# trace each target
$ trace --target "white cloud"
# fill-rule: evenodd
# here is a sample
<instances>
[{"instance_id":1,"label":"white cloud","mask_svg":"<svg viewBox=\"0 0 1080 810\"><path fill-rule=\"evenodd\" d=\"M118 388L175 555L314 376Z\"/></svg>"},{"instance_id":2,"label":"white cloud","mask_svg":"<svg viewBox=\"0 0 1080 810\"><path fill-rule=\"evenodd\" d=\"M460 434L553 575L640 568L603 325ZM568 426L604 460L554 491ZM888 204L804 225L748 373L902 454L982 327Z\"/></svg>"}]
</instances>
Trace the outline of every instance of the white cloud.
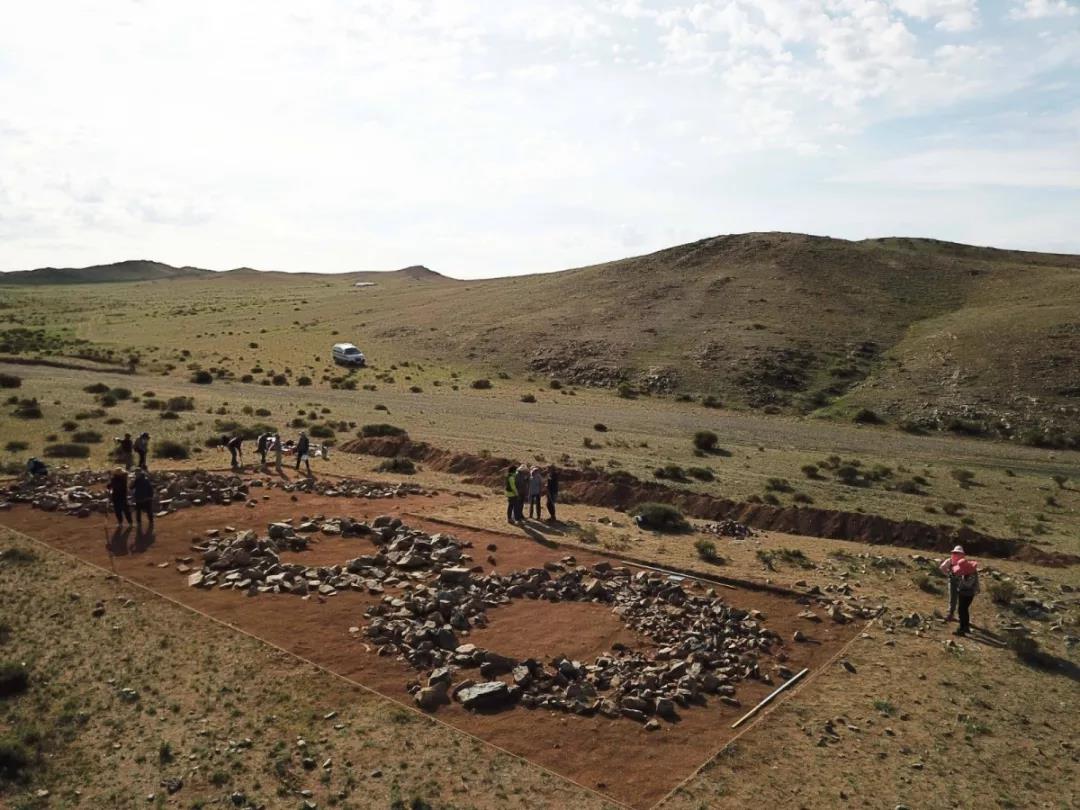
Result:
<instances>
[{"instance_id":1,"label":"white cloud","mask_svg":"<svg viewBox=\"0 0 1080 810\"><path fill-rule=\"evenodd\" d=\"M1023 0L1015 4L1009 15L1014 19L1031 20L1070 16L1075 16L1078 12L1078 8L1067 0Z\"/></svg>"},{"instance_id":2,"label":"white cloud","mask_svg":"<svg viewBox=\"0 0 1080 810\"><path fill-rule=\"evenodd\" d=\"M977 0L893 0L895 7L908 16L921 20L934 20L936 28L950 32L971 30L976 27L978 18Z\"/></svg>"},{"instance_id":3,"label":"white cloud","mask_svg":"<svg viewBox=\"0 0 1080 810\"><path fill-rule=\"evenodd\" d=\"M545 0L524 4L485 0L315 0L300 7L285 0L94 3L89 0L41 0L12 7L0 37L0 269L150 256L186 264L332 270L394 267L420 260L458 275L552 269L620 255L630 245L656 249L677 235L698 236L741 227L847 232L852 199L878 211L870 186L842 185L851 200L821 196L832 176L862 177L892 165L873 182L910 189L909 176L951 175L925 155L933 148L952 150L964 184L994 169L988 156L960 160L973 141L1003 160L1025 141L1048 156L1017 161L1011 183L1028 170L1027 188L1062 187L1047 164L1075 144L1075 126L1041 131L1037 111L1050 105L1074 123L1078 33L1034 26L977 27L976 3L965 0ZM932 230L944 218L930 206L911 206ZM1055 0L1043 0L1040 9L1072 8Z\"/></svg>"}]
</instances>

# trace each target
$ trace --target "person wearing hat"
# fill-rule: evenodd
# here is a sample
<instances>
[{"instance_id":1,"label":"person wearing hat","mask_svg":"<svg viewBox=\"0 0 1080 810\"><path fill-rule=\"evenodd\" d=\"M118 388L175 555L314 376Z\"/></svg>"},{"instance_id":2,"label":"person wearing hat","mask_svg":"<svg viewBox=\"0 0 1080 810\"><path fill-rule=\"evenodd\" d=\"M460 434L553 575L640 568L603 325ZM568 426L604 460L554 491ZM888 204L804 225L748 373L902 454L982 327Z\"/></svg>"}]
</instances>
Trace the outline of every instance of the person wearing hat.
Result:
<instances>
[{"instance_id":1,"label":"person wearing hat","mask_svg":"<svg viewBox=\"0 0 1080 810\"><path fill-rule=\"evenodd\" d=\"M965 558L965 552L961 545L957 545L952 551L949 558L943 560L938 569L949 578L949 608L946 622L950 622L955 620L957 608L958 598L956 578L951 570L959 561Z\"/></svg>"},{"instance_id":2,"label":"person wearing hat","mask_svg":"<svg viewBox=\"0 0 1080 810\"><path fill-rule=\"evenodd\" d=\"M970 630L970 606L975 596L980 591L978 571L978 563L964 557L952 566L952 572L957 582L959 625L954 634L960 636L966 636Z\"/></svg>"},{"instance_id":3,"label":"person wearing hat","mask_svg":"<svg viewBox=\"0 0 1080 810\"><path fill-rule=\"evenodd\" d=\"M111 497L111 501L118 526L122 526L125 519L130 527L132 523L132 517L128 499L128 473L124 467L118 466L114 470L107 486L108 491Z\"/></svg>"}]
</instances>

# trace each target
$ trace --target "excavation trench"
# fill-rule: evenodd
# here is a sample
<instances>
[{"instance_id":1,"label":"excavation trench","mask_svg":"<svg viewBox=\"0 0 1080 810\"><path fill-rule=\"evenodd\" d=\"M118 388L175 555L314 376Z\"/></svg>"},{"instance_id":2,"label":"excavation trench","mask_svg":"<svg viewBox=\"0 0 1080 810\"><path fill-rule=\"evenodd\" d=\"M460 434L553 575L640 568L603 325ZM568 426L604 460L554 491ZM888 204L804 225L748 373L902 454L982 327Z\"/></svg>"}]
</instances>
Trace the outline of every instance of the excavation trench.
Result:
<instances>
[{"instance_id":1,"label":"excavation trench","mask_svg":"<svg viewBox=\"0 0 1080 810\"><path fill-rule=\"evenodd\" d=\"M617 509L628 509L641 502L651 501L672 504L691 517L708 520L732 519L758 529L807 536L946 552L959 543L972 555L1009 559L1057 568L1080 563L1080 556L1045 550L1023 539L994 537L966 527L937 526L915 520L894 520L876 515L808 507L784 507L738 501L676 489L660 483L642 481L626 473L610 473L593 469L560 468L562 500ZM516 462L505 458L453 452L402 437L359 438L341 444L340 451L383 457L401 456L425 463L429 468L462 476L465 482L501 489L506 469Z\"/></svg>"}]
</instances>

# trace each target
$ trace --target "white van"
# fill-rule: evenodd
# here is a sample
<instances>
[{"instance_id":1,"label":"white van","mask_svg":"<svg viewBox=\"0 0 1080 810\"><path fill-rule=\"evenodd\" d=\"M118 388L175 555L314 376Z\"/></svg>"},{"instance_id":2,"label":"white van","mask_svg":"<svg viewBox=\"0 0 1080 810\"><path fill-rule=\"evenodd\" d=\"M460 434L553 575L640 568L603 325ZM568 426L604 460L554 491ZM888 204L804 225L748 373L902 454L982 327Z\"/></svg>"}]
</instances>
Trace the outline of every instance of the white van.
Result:
<instances>
[{"instance_id":1,"label":"white van","mask_svg":"<svg viewBox=\"0 0 1080 810\"><path fill-rule=\"evenodd\" d=\"M341 365L365 367L366 361L364 354L354 345L350 343L339 343L332 346L332 355L334 362Z\"/></svg>"}]
</instances>

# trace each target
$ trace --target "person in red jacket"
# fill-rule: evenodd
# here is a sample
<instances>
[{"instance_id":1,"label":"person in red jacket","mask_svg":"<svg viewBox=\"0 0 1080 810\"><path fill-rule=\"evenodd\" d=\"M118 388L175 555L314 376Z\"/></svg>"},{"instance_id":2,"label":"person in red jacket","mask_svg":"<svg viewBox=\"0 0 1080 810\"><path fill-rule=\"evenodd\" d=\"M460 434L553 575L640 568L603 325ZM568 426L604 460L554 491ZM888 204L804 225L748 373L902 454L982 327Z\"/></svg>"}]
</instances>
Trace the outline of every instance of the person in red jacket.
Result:
<instances>
[{"instance_id":1,"label":"person in red jacket","mask_svg":"<svg viewBox=\"0 0 1080 810\"><path fill-rule=\"evenodd\" d=\"M965 557L952 566L952 573L957 579L958 610L959 616L959 627L953 634L963 636L968 634L970 630L970 607L973 600L980 589L977 563Z\"/></svg>"},{"instance_id":2,"label":"person in red jacket","mask_svg":"<svg viewBox=\"0 0 1080 810\"><path fill-rule=\"evenodd\" d=\"M957 591L957 580L951 569L961 560L965 558L965 553L962 546L958 545L953 548L949 558L944 559L939 566L939 570L948 577L949 587L949 608L946 620L948 622L954 621L956 616L958 596Z\"/></svg>"}]
</instances>

